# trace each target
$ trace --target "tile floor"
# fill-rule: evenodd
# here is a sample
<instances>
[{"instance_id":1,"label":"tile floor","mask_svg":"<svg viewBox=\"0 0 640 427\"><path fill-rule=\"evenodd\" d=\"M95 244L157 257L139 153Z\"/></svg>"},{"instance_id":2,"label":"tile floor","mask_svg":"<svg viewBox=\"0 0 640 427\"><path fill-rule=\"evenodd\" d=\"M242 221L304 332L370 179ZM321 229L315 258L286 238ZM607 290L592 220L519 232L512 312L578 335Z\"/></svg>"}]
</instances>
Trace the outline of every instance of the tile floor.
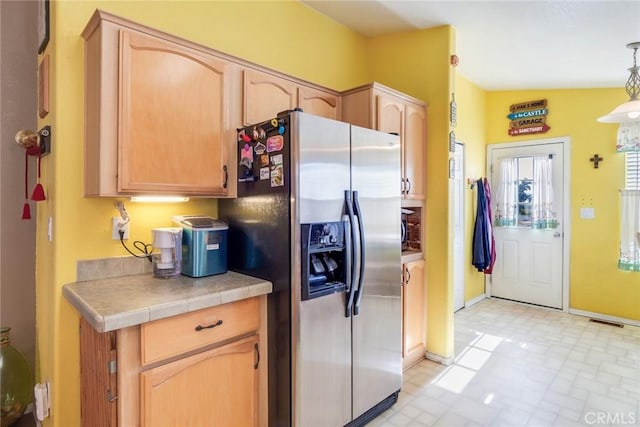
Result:
<instances>
[{"instance_id":1,"label":"tile floor","mask_svg":"<svg viewBox=\"0 0 640 427\"><path fill-rule=\"evenodd\" d=\"M455 314L455 361L449 367L427 360L404 372L403 387L396 405L371 422L368 426L534 426L538 427L605 426L640 426L640 328L626 325L622 328L590 322L584 317L498 299L487 299Z\"/></svg>"}]
</instances>

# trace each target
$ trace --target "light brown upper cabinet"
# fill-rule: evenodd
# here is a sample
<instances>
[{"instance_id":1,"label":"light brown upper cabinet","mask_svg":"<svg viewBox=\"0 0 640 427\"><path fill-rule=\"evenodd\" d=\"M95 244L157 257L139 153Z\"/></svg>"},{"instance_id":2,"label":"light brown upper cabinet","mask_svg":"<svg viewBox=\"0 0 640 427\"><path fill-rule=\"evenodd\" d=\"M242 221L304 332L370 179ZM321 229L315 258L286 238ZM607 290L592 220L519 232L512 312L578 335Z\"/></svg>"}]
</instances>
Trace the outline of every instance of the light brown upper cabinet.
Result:
<instances>
[{"instance_id":1,"label":"light brown upper cabinet","mask_svg":"<svg viewBox=\"0 0 640 427\"><path fill-rule=\"evenodd\" d=\"M294 109L297 105L297 85L289 80L258 71L249 69L244 69L244 76L243 120L245 125L249 125L270 119L282 111Z\"/></svg>"},{"instance_id":2,"label":"light brown upper cabinet","mask_svg":"<svg viewBox=\"0 0 640 427\"><path fill-rule=\"evenodd\" d=\"M339 111L340 99L338 94L302 84L298 82L264 72L252 69L244 69L244 75L243 124L248 125L264 121L274 117L280 112L300 107L304 112L336 120L339 119Z\"/></svg>"},{"instance_id":3,"label":"light brown upper cabinet","mask_svg":"<svg viewBox=\"0 0 640 427\"><path fill-rule=\"evenodd\" d=\"M403 199L408 200L423 200L425 196L426 130L426 104L419 100L377 83L372 83L342 93L342 120L356 125L399 135L401 143L402 169L402 177L401 188Z\"/></svg>"},{"instance_id":4,"label":"light brown upper cabinet","mask_svg":"<svg viewBox=\"0 0 640 427\"><path fill-rule=\"evenodd\" d=\"M135 194L174 194L212 196L227 196L228 156L225 131L229 128L226 108L229 90L225 83L229 65L226 61L213 56L203 47L129 22L97 10L83 33L85 41L85 196L111 196Z\"/></svg>"},{"instance_id":5,"label":"light brown upper cabinet","mask_svg":"<svg viewBox=\"0 0 640 427\"><path fill-rule=\"evenodd\" d=\"M338 95L310 87L304 86L298 86L298 107L302 109L305 112L319 116L335 120L340 120L340 98Z\"/></svg>"}]
</instances>

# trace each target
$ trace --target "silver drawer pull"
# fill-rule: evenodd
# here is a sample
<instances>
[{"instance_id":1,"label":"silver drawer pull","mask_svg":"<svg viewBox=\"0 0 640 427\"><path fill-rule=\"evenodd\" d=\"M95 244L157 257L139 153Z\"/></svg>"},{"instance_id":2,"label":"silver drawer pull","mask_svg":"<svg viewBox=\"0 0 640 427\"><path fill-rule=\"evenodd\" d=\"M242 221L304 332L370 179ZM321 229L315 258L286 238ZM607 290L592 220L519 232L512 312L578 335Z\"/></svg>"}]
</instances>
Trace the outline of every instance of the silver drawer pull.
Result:
<instances>
[{"instance_id":1,"label":"silver drawer pull","mask_svg":"<svg viewBox=\"0 0 640 427\"><path fill-rule=\"evenodd\" d=\"M195 327L195 331L200 331L206 329L214 328L215 327L223 324L223 322L222 320L218 320L216 323L206 326L199 325Z\"/></svg>"}]
</instances>

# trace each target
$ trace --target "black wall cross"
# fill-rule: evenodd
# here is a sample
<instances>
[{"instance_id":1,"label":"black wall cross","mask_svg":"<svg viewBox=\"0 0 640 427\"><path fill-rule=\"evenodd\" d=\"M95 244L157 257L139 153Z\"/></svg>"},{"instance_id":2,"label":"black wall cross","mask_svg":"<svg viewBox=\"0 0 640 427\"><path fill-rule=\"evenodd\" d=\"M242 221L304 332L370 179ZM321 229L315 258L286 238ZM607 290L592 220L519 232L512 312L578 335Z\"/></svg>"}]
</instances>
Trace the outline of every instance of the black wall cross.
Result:
<instances>
[{"instance_id":1,"label":"black wall cross","mask_svg":"<svg viewBox=\"0 0 640 427\"><path fill-rule=\"evenodd\" d=\"M596 170L599 166L599 162L605 160L596 153L591 159L590 157L590 161L593 162L593 166Z\"/></svg>"}]
</instances>

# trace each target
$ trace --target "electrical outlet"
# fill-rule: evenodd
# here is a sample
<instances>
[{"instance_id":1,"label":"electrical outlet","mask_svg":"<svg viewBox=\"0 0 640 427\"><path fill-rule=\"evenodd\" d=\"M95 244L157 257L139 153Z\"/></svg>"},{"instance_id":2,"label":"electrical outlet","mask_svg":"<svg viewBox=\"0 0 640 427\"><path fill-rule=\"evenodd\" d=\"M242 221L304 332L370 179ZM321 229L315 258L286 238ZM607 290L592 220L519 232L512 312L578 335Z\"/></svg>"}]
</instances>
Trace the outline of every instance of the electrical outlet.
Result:
<instances>
[{"instance_id":1,"label":"electrical outlet","mask_svg":"<svg viewBox=\"0 0 640 427\"><path fill-rule=\"evenodd\" d=\"M129 238L129 222L125 222L121 217L112 217L112 240L120 240L120 231L124 231L123 239L126 240Z\"/></svg>"},{"instance_id":2,"label":"electrical outlet","mask_svg":"<svg viewBox=\"0 0 640 427\"><path fill-rule=\"evenodd\" d=\"M37 421L44 421L44 419L50 416L50 412L51 392L50 382L48 380L43 384L39 383L34 386L34 397L36 409L35 413Z\"/></svg>"}]
</instances>

